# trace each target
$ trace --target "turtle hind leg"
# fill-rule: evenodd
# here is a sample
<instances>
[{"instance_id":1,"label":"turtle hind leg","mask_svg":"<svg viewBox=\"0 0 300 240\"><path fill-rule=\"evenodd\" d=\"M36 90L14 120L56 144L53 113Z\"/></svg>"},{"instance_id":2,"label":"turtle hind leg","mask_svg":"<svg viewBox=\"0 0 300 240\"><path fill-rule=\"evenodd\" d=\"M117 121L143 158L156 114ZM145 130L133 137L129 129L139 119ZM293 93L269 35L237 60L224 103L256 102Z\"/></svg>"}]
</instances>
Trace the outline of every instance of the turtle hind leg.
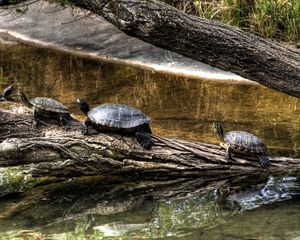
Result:
<instances>
[{"instance_id":1,"label":"turtle hind leg","mask_svg":"<svg viewBox=\"0 0 300 240\"><path fill-rule=\"evenodd\" d=\"M144 132L137 132L136 131L135 136L140 145L146 149L151 149L151 148L154 144L152 140L150 135L148 133Z\"/></svg>"},{"instance_id":2,"label":"turtle hind leg","mask_svg":"<svg viewBox=\"0 0 300 240\"><path fill-rule=\"evenodd\" d=\"M38 124L38 120L39 122L38 118L38 114L34 106L32 113L33 115L33 119L32 128L36 128Z\"/></svg>"},{"instance_id":3,"label":"turtle hind leg","mask_svg":"<svg viewBox=\"0 0 300 240\"><path fill-rule=\"evenodd\" d=\"M226 150L225 159L229 161L229 160L233 160L230 147L227 147Z\"/></svg>"},{"instance_id":4,"label":"turtle hind leg","mask_svg":"<svg viewBox=\"0 0 300 240\"><path fill-rule=\"evenodd\" d=\"M268 168L270 166L270 162L269 157L268 157L264 155L260 155L258 156L259 162L262 168Z\"/></svg>"}]
</instances>

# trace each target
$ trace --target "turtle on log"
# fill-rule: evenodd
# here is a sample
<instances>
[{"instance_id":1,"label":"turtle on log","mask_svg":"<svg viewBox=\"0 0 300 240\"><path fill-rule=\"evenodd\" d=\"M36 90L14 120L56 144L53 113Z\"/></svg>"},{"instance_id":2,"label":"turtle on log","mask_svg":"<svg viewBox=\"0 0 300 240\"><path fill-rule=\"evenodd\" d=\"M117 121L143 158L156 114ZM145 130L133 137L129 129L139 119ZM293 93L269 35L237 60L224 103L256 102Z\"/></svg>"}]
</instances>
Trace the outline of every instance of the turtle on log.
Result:
<instances>
[{"instance_id":1,"label":"turtle on log","mask_svg":"<svg viewBox=\"0 0 300 240\"><path fill-rule=\"evenodd\" d=\"M83 123L84 130L82 131L84 135L89 135L89 127L92 127L99 132L117 132L124 135L125 134L134 135L141 146L145 148L145 149L149 149L153 146L153 142L150 135L151 131L149 123L150 123L150 118L141 111L131 107L125 105L119 104L104 104L97 106L91 110L87 102L81 99L77 99L77 103L79 104L81 111L88 117Z\"/></svg>"},{"instance_id":2,"label":"turtle on log","mask_svg":"<svg viewBox=\"0 0 300 240\"><path fill-rule=\"evenodd\" d=\"M54 99L45 97L36 97L32 99L29 100L23 92L19 91L19 96L21 100L25 105L27 107L32 110L34 121L32 126L36 126L39 120L40 117L45 118L59 120L63 126L64 126L68 125L68 121L72 119L70 112L66 106Z\"/></svg>"},{"instance_id":3,"label":"turtle on log","mask_svg":"<svg viewBox=\"0 0 300 240\"><path fill-rule=\"evenodd\" d=\"M219 144L227 151L225 156L226 160L232 159L232 152L240 153L240 154L256 156L259 160L259 162L262 168L266 168L269 167L270 163L268 156L268 150L265 144L259 138L252 134L247 132L239 131L232 131L225 133L223 127L221 123L213 123L213 130L217 135L221 143Z\"/></svg>"}]
</instances>

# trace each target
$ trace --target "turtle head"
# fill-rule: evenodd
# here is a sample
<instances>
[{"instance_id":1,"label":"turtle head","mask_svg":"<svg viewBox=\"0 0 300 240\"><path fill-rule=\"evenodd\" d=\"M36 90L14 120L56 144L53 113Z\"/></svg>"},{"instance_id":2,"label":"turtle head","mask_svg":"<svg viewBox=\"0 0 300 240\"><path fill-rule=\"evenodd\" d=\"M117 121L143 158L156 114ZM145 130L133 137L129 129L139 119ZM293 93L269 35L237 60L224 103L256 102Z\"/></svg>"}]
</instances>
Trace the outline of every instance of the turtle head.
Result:
<instances>
[{"instance_id":1,"label":"turtle head","mask_svg":"<svg viewBox=\"0 0 300 240\"><path fill-rule=\"evenodd\" d=\"M80 107L81 110L86 116L87 114L90 110L90 108L87 102L82 99L77 99L76 101Z\"/></svg>"},{"instance_id":2,"label":"turtle head","mask_svg":"<svg viewBox=\"0 0 300 240\"><path fill-rule=\"evenodd\" d=\"M212 125L212 128L213 130L217 135L220 139L224 139L224 132L222 124L218 122L214 122Z\"/></svg>"},{"instance_id":3,"label":"turtle head","mask_svg":"<svg viewBox=\"0 0 300 240\"><path fill-rule=\"evenodd\" d=\"M18 94L20 99L28 108L32 108L32 105L25 94L21 91L18 91Z\"/></svg>"}]
</instances>

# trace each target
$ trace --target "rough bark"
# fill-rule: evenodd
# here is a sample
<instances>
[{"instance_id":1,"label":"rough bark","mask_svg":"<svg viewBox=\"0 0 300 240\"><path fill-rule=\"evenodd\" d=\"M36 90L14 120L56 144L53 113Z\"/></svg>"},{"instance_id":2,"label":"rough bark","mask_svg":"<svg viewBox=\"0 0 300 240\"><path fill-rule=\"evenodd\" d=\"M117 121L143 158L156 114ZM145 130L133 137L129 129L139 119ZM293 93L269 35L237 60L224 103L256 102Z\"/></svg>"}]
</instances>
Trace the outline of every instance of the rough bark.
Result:
<instances>
[{"instance_id":1,"label":"rough bark","mask_svg":"<svg viewBox=\"0 0 300 240\"><path fill-rule=\"evenodd\" d=\"M23 113L15 113L1 109L0 114L0 158L0 167L5 167L25 165L30 165L29 172L35 176L73 176L96 175L124 175L158 179L199 176L217 179L223 179L256 171L263 171L256 159L235 156L235 161L226 161L224 157L225 153L219 146L203 143L153 136L155 146L150 150L143 149L134 138L121 136L117 134L94 134L90 136L82 136L81 131L81 126L80 122L74 122L70 130L66 130L50 122L39 126L35 129L31 129L32 115ZM271 171L299 168L299 159L279 158L271 157Z\"/></svg>"},{"instance_id":2,"label":"rough bark","mask_svg":"<svg viewBox=\"0 0 300 240\"><path fill-rule=\"evenodd\" d=\"M299 50L283 45L269 41L242 31L234 27L229 26L213 21L207 20L186 14L166 4L156 0L141 1L139 0L79 0L69 0L79 6L102 16L109 21L128 34L160 47L179 53L183 55L219 68L236 73L246 78L257 82L273 89L284 92L293 96L300 97L300 57Z\"/></svg>"}]
</instances>

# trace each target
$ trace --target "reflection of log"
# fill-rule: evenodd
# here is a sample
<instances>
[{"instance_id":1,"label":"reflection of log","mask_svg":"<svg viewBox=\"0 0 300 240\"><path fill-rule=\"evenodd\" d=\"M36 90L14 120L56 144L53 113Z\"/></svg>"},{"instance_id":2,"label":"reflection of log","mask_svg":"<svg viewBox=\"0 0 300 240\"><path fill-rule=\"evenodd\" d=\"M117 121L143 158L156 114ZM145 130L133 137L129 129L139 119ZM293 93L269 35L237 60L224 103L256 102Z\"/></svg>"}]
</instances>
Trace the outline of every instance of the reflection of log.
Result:
<instances>
[{"instance_id":1,"label":"reflection of log","mask_svg":"<svg viewBox=\"0 0 300 240\"><path fill-rule=\"evenodd\" d=\"M54 221L52 212L56 212L55 217L64 218L66 213L73 218L78 218L86 213L105 216L133 210L148 202L158 201L164 199L175 199L201 195L205 196L205 204L209 201L216 201L220 204L225 203L226 197L237 192L246 192L247 186L251 185L251 189L248 194L262 188L266 182L268 177L265 173L255 173L251 175L229 178L223 181L219 181L192 179L180 179L157 181L148 180L144 181L135 181L124 178L106 177L89 177L75 178L71 180L39 186L20 195L18 202L11 206L10 205L3 209L0 215L0 219L5 218L10 218L16 214L31 215L30 218L41 223L41 219ZM49 209L41 212L42 216L37 214L30 209ZM66 204L64 211L57 211L56 207L60 209L62 204ZM211 198L211 191L217 194L216 198Z\"/></svg>"},{"instance_id":2,"label":"reflection of log","mask_svg":"<svg viewBox=\"0 0 300 240\"><path fill-rule=\"evenodd\" d=\"M79 6L85 8L102 16L128 34L160 47L179 53L183 55L225 70L231 71L251 80L256 81L266 86L289 94L300 98L300 55L298 50L279 44L271 42L226 25L185 14L174 8L159 1L121 0L108 1L104 0L95 1L93 0L69 0Z\"/></svg>"},{"instance_id":3,"label":"reflection of log","mask_svg":"<svg viewBox=\"0 0 300 240\"><path fill-rule=\"evenodd\" d=\"M163 138L154 136L155 145L151 151L144 150L135 139L114 134L97 134L90 136L82 136L80 124L75 122L70 130L64 130L49 122L45 126L40 126L36 129L31 129L32 116L28 114L19 114L1 109L0 114L0 140L4 142L0 143L0 167L5 167L31 164L29 171L37 176L66 176L89 175L122 175L126 174L160 178L201 176L212 177L219 180L232 176L254 171L261 170L257 160L241 158L236 157L234 162L227 162L224 158L224 151L217 146L209 144L192 142L181 140ZM271 158L272 165L271 170L290 168L299 168L298 159L278 158Z\"/></svg>"},{"instance_id":4,"label":"reflection of log","mask_svg":"<svg viewBox=\"0 0 300 240\"><path fill-rule=\"evenodd\" d=\"M122 178L108 177L81 177L62 182L39 186L27 192L18 195L14 200L14 204L2 204L0 216L0 222L5 224L6 231L28 228L28 222L40 230L51 228L66 230L60 226L70 226L81 224L88 230L101 226L127 228L136 223L141 227L138 232L139 239L144 238L148 239L151 223L155 222L161 228L169 230L165 232L151 233L151 238L168 238L166 234L174 233L188 222L188 229L212 226L227 226L232 222L238 225L241 220L244 229L248 226L244 224L246 218L250 216L253 222L257 221L257 215L254 209L266 203L272 203L277 200L281 201L292 193L297 194L298 183L295 177L280 176L272 175L270 183L267 174L257 172L252 175L231 178L223 181L214 181L199 179L178 179L158 181L152 180L138 181L128 180L127 176ZM259 219L267 229L270 224L270 216L261 208L259 212L263 211ZM295 212L295 205L289 203L291 212ZM237 221L233 216L238 214L242 219ZM295 214L288 214L294 216L289 219L292 223L295 219ZM247 213L243 211L249 208L253 210ZM298 229L296 223L291 229ZM286 224L283 220L277 219L282 224ZM200 235L196 232L195 240ZM207 239L211 239L210 235L206 234ZM278 204L276 210L273 215L278 212ZM269 213L271 209L267 207L267 212ZM295 176L291 172L289 176ZM215 234L221 234L217 230ZM257 232L253 231L256 237ZM216 239L223 239L221 236ZM245 238L249 239L249 234Z\"/></svg>"}]
</instances>

